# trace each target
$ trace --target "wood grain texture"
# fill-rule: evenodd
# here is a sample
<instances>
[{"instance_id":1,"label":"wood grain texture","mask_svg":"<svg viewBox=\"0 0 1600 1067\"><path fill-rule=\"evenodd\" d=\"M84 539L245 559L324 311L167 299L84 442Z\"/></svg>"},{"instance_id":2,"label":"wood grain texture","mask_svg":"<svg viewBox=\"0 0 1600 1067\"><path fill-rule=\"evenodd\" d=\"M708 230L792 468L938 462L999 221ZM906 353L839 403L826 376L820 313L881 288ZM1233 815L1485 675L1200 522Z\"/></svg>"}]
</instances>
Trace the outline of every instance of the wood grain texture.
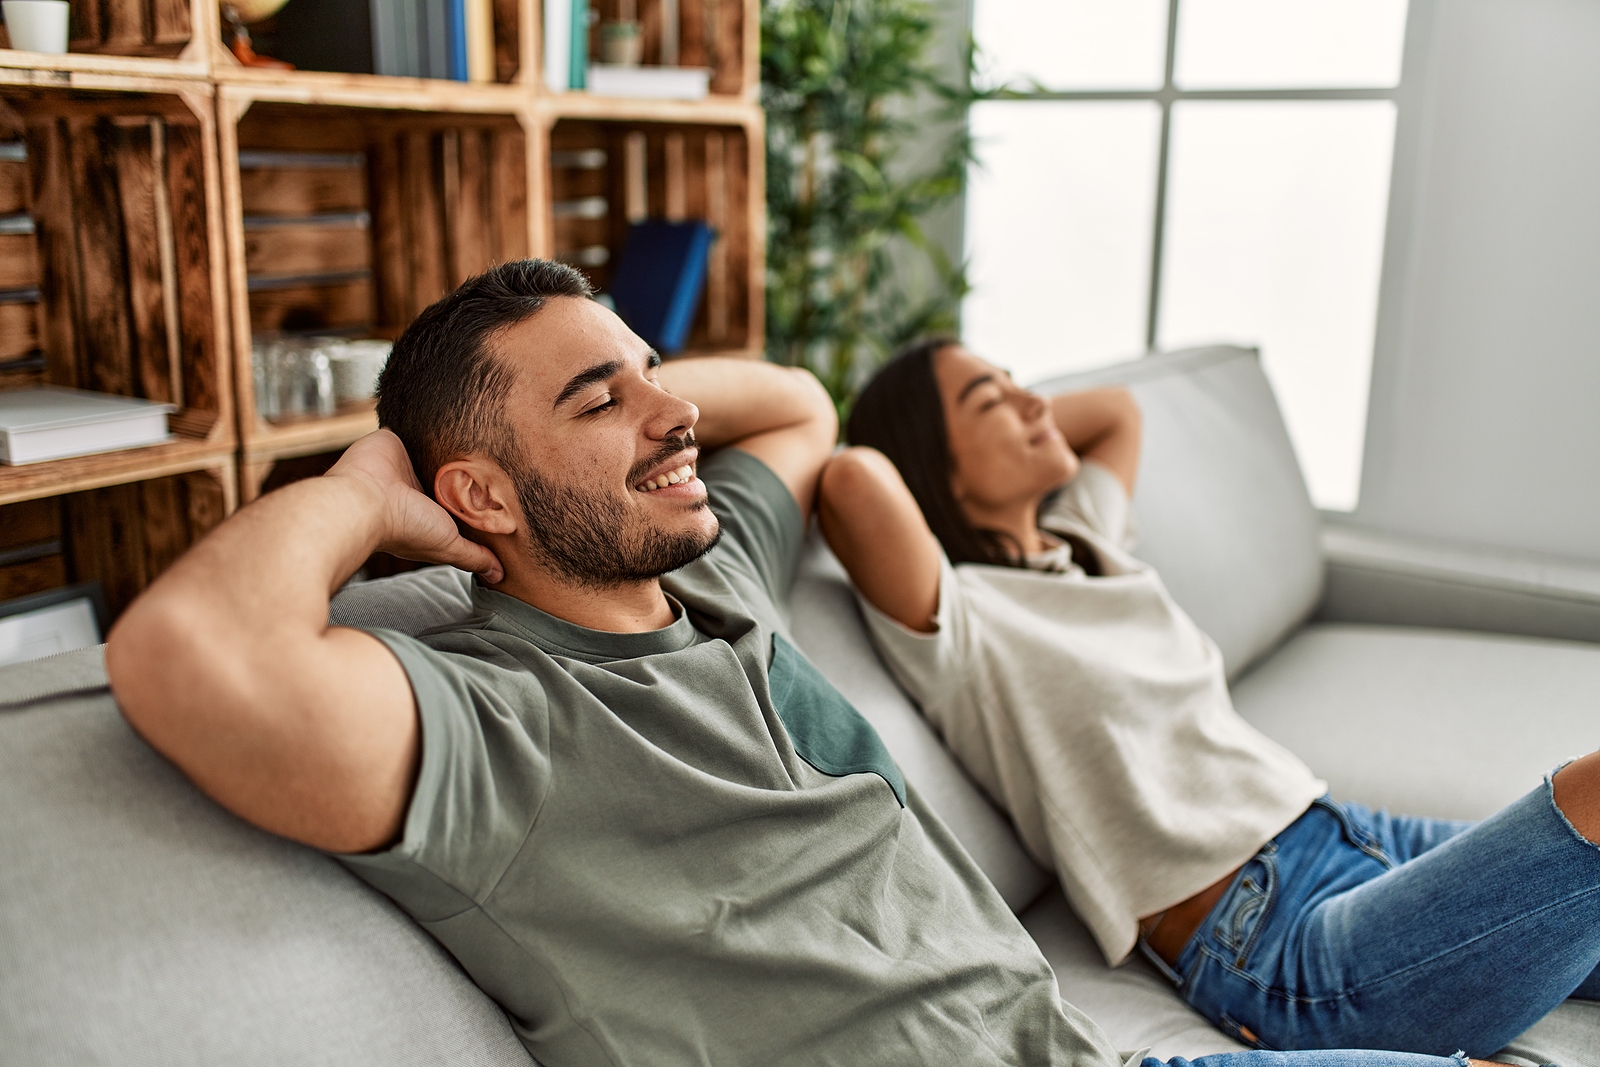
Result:
<instances>
[{"instance_id":1,"label":"wood grain texture","mask_svg":"<svg viewBox=\"0 0 1600 1067\"><path fill-rule=\"evenodd\" d=\"M53 555L0 567L0 601L46 591L68 585L65 557L58 553Z\"/></svg>"},{"instance_id":2,"label":"wood grain texture","mask_svg":"<svg viewBox=\"0 0 1600 1067\"><path fill-rule=\"evenodd\" d=\"M73 581L95 581L100 582L109 614L115 619L150 580L144 549L142 502L138 482L73 494L65 500L66 525L65 538L73 565Z\"/></svg>"},{"instance_id":3,"label":"wood grain texture","mask_svg":"<svg viewBox=\"0 0 1600 1067\"><path fill-rule=\"evenodd\" d=\"M245 230L244 245L247 272L252 276L321 273L365 269L371 265L370 236L367 227L345 223L333 225L297 225Z\"/></svg>"},{"instance_id":4,"label":"wood grain texture","mask_svg":"<svg viewBox=\"0 0 1600 1067\"><path fill-rule=\"evenodd\" d=\"M362 280L326 286L307 286L251 292L248 299L252 329L256 332L279 330L312 330L368 326L374 320L373 287L370 281Z\"/></svg>"},{"instance_id":5,"label":"wood grain texture","mask_svg":"<svg viewBox=\"0 0 1600 1067\"><path fill-rule=\"evenodd\" d=\"M149 0L149 43L156 46L180 46L187 43L192 35L192 29L189 4L183 0Z\"/></svg>"},{"instance_id":6,"label":"wood grain texture","mask_svg":"<svg viewBox=\"0 0 1600 1067\"><path fill-rule=\"evenodd\" d=\"M0 289L16 289L36 287L40 281L33 234L0 234Z\"/></svg>"},{"instance_id":7,"label":"wood grain texture","mask_svg":"<svg viewBox=\"0 0 1600 1067\"><path fill-rule=\"evenodd\" d=\"M102 43L104 36L101 0L74 0L69 9L69 45L72 51L92 50L97 49Z\"/></svg>"},{"instance_id":8,"label":"wood grain texture","mask_svg":"<svg viewBox=\"0 0 1600 1067\"><path fill-rule=\"evenodd\" d=\"M0 466L0 504L36 499L149 478L213 467L231 455L231 447L192 438L182 438L166 444L20 466Z\"/></svg>"},{"instance_id":9,"label":"wood grain texture","mask_svg":"<svg viewBox=\"0 0 1600 1067\"><path fill-rule=\"evenodd\" d=\"M205 158L206 140L198 124L169 122L164 127L167 193L170 210L178 292L180 359L183 372L185 406L210 412L222 411L221 351L217 338L217 316L224 312L213 304L212 251L207 222Z\"/></svg>"},{"instance_id":10,"label":"wood grain texture","mask_svg":"<svg viewBox=\"0 0 1600 1067\"><path fill-rule=\"evenodd\" d=\"M343 167L295 168L246 168L240 172L241 192L245 215L296 216L329 213L346 213L367 210L366 176L363 167Z\"/></svg>"},{"instance_id":11,"label":"wood grain texture","mask_svg":"<svg viewBox=\"0 0 1600 1067\"><path fill-rule=\"evenodd\" d=\"M0 303L0 363L15 360L29 355L39 348L38 324L39 306L35 303Z\"/></svg>"},{"instance_id":12,"label":"wood grain texture","mask_svg":"<svg viewBox=\"0 0 1600 1067\"><path fill-rule=\"evenodd\" d=\"M386 137L371 143L368 149L368 170L375 295L374 322L381 326L401 328L408 324L418 309L413 294L407 255L407 225L403 208L400 148L395 138Z\"/></svg>"},{"instance_id":13,"label":"wood grain texture","mask_svg":"<svg viewBox=\"0 0 1600 1067\"><path fill-rule=\"evenodd\" d=\"M0 550L13 548L58 539L61 533L60 509L58 500L35 500L0 506Z\"/></svg>"},{"instance_id":14,"label":"wood grain texture","mask_svg":"<svg viewBox=\"0 0 1600 1067\"><path fill-rule=\"evenodd\" d=\"M496 81L500 83L510 83L516 80L521 67L521 47L519 27L524 10L532 17L533 11L514 0L492 0L492 14L494 45L494 64Z\"/></svg>"},{"instance_id":15,"label":"wood grain texture","mask_svg":"<svg viewBox=\"0 0 1600 1067\"><path fill-rule=\"evenodd\" d=\"M110 50L133 53L140 51L148 42L149 29L145 4L139 0L101 0L101 14L104 46Z\"/></svg>"},{"instance_id":16,"label":"wood grain texture","mask_svg":"<svg viewBox=\"0 0 1600 1067\"><path fill-rule=\"evenodd\" d=\"M133 355L123 242L123 222L117 190L113 134L108 120L67 120L73 148L73 193L79 259L80 331L86 359L86 377L90 388L119 395L134 395Z\"/></svg>"},{"instance_id":17,"label":"wood grain texture","mask_svg":"<svg viewBox=\"0 0 1600 1067\"><path fill-rule=\"evenodd\" d=\"M492 256L498 262L508 262L526 258L531 255L530 243L527 147L525 136L519 127L506 127L489 133L490 177L487 198L492 225L491 232L498 240Z\"/></svg>"},{"instance_id":18,"label":"wood grain texture","mask_svg":"<svg viewBox=\"0 0 1600 1067\"><path fill-rule=\"evenodd\" d=\"M420 310L442 297L449 290L444 242L444 224L441 194L437 137L426 132L408 132L401 135L401 190L408 242L406 251L411 273L411 288L416 307Z\"/></svg>"},{"instance_id":19,"label":"wood grain texture","mask_svg":"<svg viewBox=\"0 0 1600 1067\"><path fill-rule=\"evenodd\" d=\"M41 345L48 357L48 380L54 384L80 388L86 382L77 329L78 283L78 249L73 214L71 144L63 122L56 120L29 127L27 139L36 246L39 259L41 296L38 319Z\"/></svg>"},{"instance_id":20,"label":"wood grain texture","mask_svg":"<svg viewBox=\"0 0 1600 1067\"><path fill-rule=\"evenodd\" d=\"M112 134L126 258L126 274L136 395L165 402L173 401L171 362L174 353L168 351L163 271L164 243L155 202L159 177L155 172L154 134L148 121L136 125L117 123L106 132Z\"/></svg>"},{"instance_id":21,"label":"wood grain texture","mask_svg":"<svg viewBox=\"0 0 1600 1067\"><path fill-rule=\"evenodd\" d=\"M0 162L0 214L24 213L29 211L28 165L25 161L7 162Z\"/></svg>"},{"instance_id":22,"label":"wood grain texture","mask_svg":"<svg viewBox=\"0 0 1600 1067\"><path fill-rule=\"evenodd\" d=\"M455 188L446 203L446 231L450 254L450 285L457 286L467 278L482 271L497 260L492 233L495 223L490 201L491 171L488 138L482 130L462 129L452 138L455 150L446 157L455 172L454 179L445 184Z\"/></svg>"}]
</instances>

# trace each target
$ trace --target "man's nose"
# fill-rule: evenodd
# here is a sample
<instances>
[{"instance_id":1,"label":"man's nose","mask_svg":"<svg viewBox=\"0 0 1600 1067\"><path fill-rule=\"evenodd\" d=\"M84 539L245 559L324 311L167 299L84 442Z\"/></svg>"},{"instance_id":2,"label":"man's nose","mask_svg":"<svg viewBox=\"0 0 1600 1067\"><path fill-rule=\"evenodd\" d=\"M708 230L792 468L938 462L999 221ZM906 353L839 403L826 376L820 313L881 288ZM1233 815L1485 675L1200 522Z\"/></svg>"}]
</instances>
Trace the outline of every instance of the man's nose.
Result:
<instances>
[{"instance_id":1,"label":"man's nose","mask_svg":"<svg viewBox=\"0 0 1600 1067\"><path fill-rule=\"evenodd\" d=\"M650 430L651 436L659 439L672 436L681 436L692 430L698 421L699 413L697 406L686 400L672 395L663 391L661 407L652 420Z\"/></svg>"}]
</instances>

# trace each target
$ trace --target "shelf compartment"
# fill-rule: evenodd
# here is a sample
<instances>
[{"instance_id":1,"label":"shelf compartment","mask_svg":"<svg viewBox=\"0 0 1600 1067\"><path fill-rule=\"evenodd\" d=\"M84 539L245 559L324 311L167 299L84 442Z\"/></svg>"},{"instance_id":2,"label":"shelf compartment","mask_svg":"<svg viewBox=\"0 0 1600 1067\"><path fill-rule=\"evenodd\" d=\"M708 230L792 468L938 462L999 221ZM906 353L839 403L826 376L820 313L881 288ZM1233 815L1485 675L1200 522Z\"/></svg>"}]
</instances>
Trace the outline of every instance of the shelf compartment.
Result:
<instances>
[{"instance_id":1,"label":"shelf compartment","mask_svg":"<svg viewBox=\"0 0 1600 1067\"><path fill-rule=\"evenodd\" d=\"M224 198L229 218L229 282L234 298L234 349L245 473L240 484L247 499L254 491L249 473L262 462L341 448L376 426L370 403L351 405L328 417L270 423L258 416L250 361L252 337L270 333L396 337L417 313L467 278L498 262L526 257L531 247L529 141L520 110L436 112L254 99L242 88L228 87L220 98Z\"/></svg>"},{"instance_id":2,"label":"shelf compartment","mask_svg":"<svg viewBox=\"0 0 1600 1067\"><path fill-rule=\"evenodd\" d=\"M632 7L641 26L641 56L643 64L704 68L711 69L710 90L713 97L733 97L754 100L759 92L759 23L754 7L737 0L630 0L625 6ZM599 16L590 27L589 53L592 62L599 58L599 24L621 18L625 0L592 0L591 7ZM678 10L676 41L668 28L671 8ZM579 91L567 95L578 97L586 95Z\"/></svg>"},{"instance_id":3,"label":"shelf compartment","mask_svg":"<svg viewBox=\"0 0 1600 1067\"><path fill-rule=\"evenodd\" d=\"M550 245L545 254L580 267L600 291L606 288L632 222L643 218L704 219L717 234L709 255L705 287L685 350L689 354L717 352L759 353L762 346L764 236L761 226L761 140L746 126L563 119L554 123L549 137Z\"/></svg>"},{"instance_id":4,"label":"shelf compartment","mask_svg":"<svg viewBox=\"0 0 1600 1067\"><path fill-rule=\"evenodd\" d=\"M69 51L65 54L38 53L11 49L9 34L0 27L0 68L55 74L118 74L138 76L204 78L209 69L214 41L219 40L220 12L215 0L72 0L69 16Z\"/></svg>"},{"instance_id":5,"label":"shelf compartment","mask_svg":"<svg viewBox=\"0 0 1600 1067\"><path fill-rule=\"evenodd\" d=\"M8 111L0 126L0 378L0 389L51 384L172 403L178 407L168 422L177 439L168 444L0 469L0 501L39 497L202 467L234 448L231 378L223 307L221 222L212 102L208 86L192 83L170 93L85 93L0 87Z\"/></svg>"}]
</instances>

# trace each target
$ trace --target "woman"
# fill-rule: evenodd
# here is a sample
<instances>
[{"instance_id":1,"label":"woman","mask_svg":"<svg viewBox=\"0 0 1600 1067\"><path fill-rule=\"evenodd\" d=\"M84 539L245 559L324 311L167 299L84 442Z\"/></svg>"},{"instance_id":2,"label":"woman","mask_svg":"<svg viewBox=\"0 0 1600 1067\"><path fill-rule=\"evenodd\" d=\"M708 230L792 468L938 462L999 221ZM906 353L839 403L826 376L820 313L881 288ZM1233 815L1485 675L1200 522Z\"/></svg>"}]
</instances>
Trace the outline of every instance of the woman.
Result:
<instances>
[{"instance_id":1,"label":"woman","mask_svg":"<svg viewBox=\"0 0 1600 1067\"><path fill-rule=\"evenodd\" d=\"M847 428L851 444L823 472L820 517L825 535L858 587L875 644L968 770L1011 814L1028 849L1055 869L1068 899L1114 965L1139 944L1191 1004L1231 1036L1270 1049L1364 1047L1443 1054L1492 1054L1568 996L1600 996L1600 753L1563 766L1540 788L1481 825L1401 817L1334 802L1303 762L1250 727L1233 711L1218 650L1170 598L1156 572L1130 555L1129 500L1138 466L1140 421L1131 396L1115 389L1040 398L951 340L917 345L888 364L859 396Z\"/></svg>"}]
</instances>

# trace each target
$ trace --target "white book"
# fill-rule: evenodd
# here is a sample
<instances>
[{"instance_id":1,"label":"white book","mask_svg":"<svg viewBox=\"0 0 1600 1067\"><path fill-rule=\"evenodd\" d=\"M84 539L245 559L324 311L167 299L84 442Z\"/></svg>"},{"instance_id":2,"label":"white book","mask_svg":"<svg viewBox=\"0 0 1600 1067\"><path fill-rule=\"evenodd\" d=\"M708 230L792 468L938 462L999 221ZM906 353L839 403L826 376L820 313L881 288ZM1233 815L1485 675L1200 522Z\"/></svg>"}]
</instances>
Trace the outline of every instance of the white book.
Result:
<instances>
[{"instance_id":1,"label":"white book","mask_svg":"<svg viewBox=\"0 0 1600 1067\"><path fill-rule=\"evenodd\" d=\"M708 96L711 71L707 68L627 66L591 64L588 75L588 91L599 96L692 100Z\"/></svg>"},{"instance_id":2,"label":"white book","mask_svg":"<svg viewBox=\"0 0 1600 1067\"><path fill-rule=\"evenodd\" d=\"M547 88L554 92L564 92L569 89L570 65L572 46L571 24L572 6L569 0L544 0L543 9L544 78Z\"/></svg>"},{"instance_id":3,"label":"white book","mask_svg":"<svg viewBox=\"0 0 1600 1067\"><path fill-rule=\"evenodd\" d=\"M166 416L175 408L170 404L57 387L38 387L0 392L0 463L16 465L145 446L171 440Z\"/></svg>"}]
</instances>

